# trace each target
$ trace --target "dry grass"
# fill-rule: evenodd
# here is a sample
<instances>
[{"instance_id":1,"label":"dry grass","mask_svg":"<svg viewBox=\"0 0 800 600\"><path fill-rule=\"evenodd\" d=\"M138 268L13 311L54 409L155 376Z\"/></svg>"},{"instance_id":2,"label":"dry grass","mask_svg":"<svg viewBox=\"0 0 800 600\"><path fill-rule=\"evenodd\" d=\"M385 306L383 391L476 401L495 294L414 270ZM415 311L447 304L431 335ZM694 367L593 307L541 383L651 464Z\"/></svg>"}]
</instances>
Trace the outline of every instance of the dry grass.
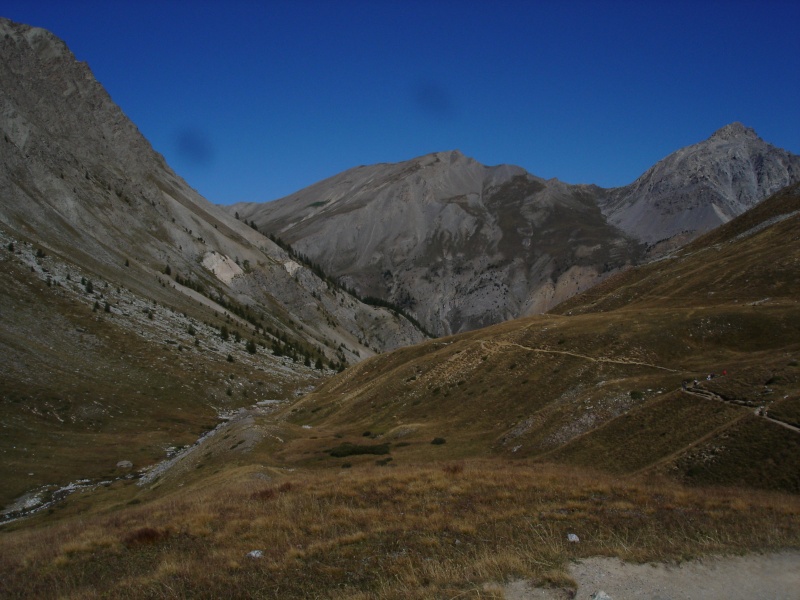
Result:
<instances>
[{"instance_id":1,"label":"dry grass","mask_svg":"<svg viewBox=\"0 0 800 600\"><path fill-rule=\"evenodd\" d=\"M565 566L570 559L596 555L614 555L636 561L679 560L702 554L774 549L800 546L800 501L795 497L763 492L685 488L662 482L623 482L606 475L548 466L482 460L395 468L368 467L338 471L296 472L267 481L251 467L213 476L195 490L185 489L147 504L43 527L5 533L0 540L0 569L7 597L66 598L212 597L383 598L500 598L496 584L511 578L530 578L542 585L570 588ZM568 543L567 533L578 533L581 543ZM263 558L246 557L251 550L262 550Z\"/></svg>"}]
</instances>

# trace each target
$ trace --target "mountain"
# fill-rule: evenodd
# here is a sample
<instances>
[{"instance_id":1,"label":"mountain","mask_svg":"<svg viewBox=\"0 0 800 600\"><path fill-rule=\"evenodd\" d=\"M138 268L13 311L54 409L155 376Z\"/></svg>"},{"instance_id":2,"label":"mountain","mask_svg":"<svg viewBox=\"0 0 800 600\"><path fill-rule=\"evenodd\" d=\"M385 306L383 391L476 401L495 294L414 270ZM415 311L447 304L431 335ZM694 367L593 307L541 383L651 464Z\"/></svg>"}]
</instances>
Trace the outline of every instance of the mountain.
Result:
<instances>
[{"instance_id":1,"label":"mountain","mask_svg":"<svg viewBox=\"0 0 800 600\"><path fill-rule=\"evenodd\" d=\"M2 504L37 486L63 485L77 478L116 477L115 462L129 459L139 468L164 456L164 448L187 443L217 422L219 414L262 400L285 400L342 367L381 351L420 341L426 337L415 324L393 311L363 303L318 274L311 266L205 200L170 169L95 79L87 65L78 62L63 42L44 30L0 19L0 270L4 283L0 292L0 405Z\"/></svg>"},{"instance_id":2,"label":"mountain","mask_svg":"<svg viewBox=\"0 0 800 600\"><path fill-rule=\"evenodd\" d=\"M630 265L642 255L639 244L605 221L594 199L602 191L594 186L572 186L556 180L544 181L515 166L487 167L457 151L428 155L400 163L354 168L275 202L263 204L237 204L226 208L230 213L280 237L364 296L379 296L405 308L434 333L443 334L473 329L526 314L540 313L597 282L615 270Z\"/></svg>"},{"instance_id":3,"label":"mountain","mask_svg":"<svg viewBox=\"0 0 800 600\"><path fill-rule=\"evenodd\" d=\"M643 259L660 256L741 213L784 186L800 180L800 157L765 143L751 130L736 122L721 129L705 141L678 151L656 164L630 186L612 189L542 180L515 166L486 167L456 151L432 154L401 163L364 166L352 169L271 203L237 203L226 210L283 239L363 295L379 297L405 307L430 330L440 334L469 330L525 315L541 313L617 271Z\"/></svg>"},{"instance_id":4,"label":"mountain","mask_svg":"<svg viewBox=\"0 0 800 600\"><path fill-rule=\"evenodd\" d=\"M741 214L771 194L800 179L800 157L773 146L758 137L755 131L737 122L719 129L709 139L677 151L657 163L630 185L612 190L600 202L603 213L609 221L637 239L651 244L678 236L683 243Z\"/></svg>"}]
</instances>

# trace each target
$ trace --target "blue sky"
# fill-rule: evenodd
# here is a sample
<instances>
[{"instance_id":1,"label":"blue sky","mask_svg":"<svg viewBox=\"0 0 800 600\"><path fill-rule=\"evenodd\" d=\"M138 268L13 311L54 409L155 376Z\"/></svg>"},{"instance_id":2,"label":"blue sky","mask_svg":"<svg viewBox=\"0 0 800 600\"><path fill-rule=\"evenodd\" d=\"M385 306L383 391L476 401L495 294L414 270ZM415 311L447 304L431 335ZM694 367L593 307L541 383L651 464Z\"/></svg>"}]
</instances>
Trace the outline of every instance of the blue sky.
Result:
<instances>
[{"instance_id":1,"label":"blue sky","mask_svg":"<svg viewBox=\"0 0 800 600\"><path fill-rule=\"evenodd\" d=\"M485 164L514 163L541 177L612 187L629 183L657 161L678 148L700 141L731 121L742 121L770 143L800 154L800 1L712 2L469 1L404 0L258 2L254 1L3 0L0 16L48 29L65 40L78 59L87 62L113 98L175 170L212 202L271 201L356 165L400 161L431 152L457 149Z\"/></svg>"}]
</instances>

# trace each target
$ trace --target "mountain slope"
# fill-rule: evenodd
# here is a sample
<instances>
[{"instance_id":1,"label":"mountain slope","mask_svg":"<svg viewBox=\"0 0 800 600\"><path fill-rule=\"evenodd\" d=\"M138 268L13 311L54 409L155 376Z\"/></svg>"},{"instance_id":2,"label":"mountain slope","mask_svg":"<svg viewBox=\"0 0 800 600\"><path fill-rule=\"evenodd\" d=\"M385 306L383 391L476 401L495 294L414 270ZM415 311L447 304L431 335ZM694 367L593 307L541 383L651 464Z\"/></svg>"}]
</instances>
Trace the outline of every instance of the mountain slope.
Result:
<instances>
[{"instance_id":1,"label":"mountain slope","mask_svg":"<svg viewBox=\"0 0 800 600\"><path fill-rule=\"evenodd\" d=\"M43 30L2 21L3 87L0 99L4 170L0 174L1 193L0 220L10 231L68 259L102 273L113 274L144 294L163 293L154 276L167 269L195 282L216 298L225 297L252 308L260 307L280 329L304 322L306 342L318 344L327 337L336 348L341 342L360 353L390 348L423 338L409 322L351 300L343 301L310 271L257 232L235 220L198 195L168 167L93 78L87 66L77 62L62 42ZM361 322L375 322L367 332ZM347 361L357 359L352 351Z\"/></svg>"},{"instance_id":2,"label":"mountain slope","mask_svg":"<svg viewBox=\"0 0 800 600\"><path fill-rule=\"evenodd\" d=\"M364 295L382 297L409 310L430 329L439 334L473 329L521 315L539 313L600 280L611 271L626 266L639 257L639 246L605 221L594 201L600 188L568 185L555 180L544 181L515 166L486 167L456 151L429 155L401 163L375 165L350 170L280 200L266 204L238 204L227 208L231 213L277 235Z\"/></svg>"}]
</instances>

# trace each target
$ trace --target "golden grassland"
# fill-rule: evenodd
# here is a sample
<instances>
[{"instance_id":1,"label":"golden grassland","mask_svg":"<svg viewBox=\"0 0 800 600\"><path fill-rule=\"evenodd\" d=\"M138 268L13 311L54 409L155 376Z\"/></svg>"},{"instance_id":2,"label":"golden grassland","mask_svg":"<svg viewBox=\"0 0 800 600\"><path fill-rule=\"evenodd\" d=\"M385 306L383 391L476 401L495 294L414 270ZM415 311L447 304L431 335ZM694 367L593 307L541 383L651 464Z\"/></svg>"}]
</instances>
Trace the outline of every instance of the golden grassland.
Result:
<instances>
[{"instance_id":1,"label":"golden grassland","mask_svg":"<svg viewBox=\"0 0 800 600\"><path fill-rule=\"evenodd\" d=\"M475 460L392 467L365 464L356 468L290 471L249 466L226 471L147 503L102 511L97 508L48 526L45 519L0 535L0 567L4 598L214 598L279 597L304 598L502 598L501 583L514 578L529 578L540 585L574 588L565 568L571 559L604 555L636 561L678 561L709 553L736 553L800 547L800 498L791 495L720 488L687 488L662 480L625 479L591 471L521 461ZM580 543L567 542L568 533L579 535ZM248 558L251 550L262 550L262 558Z\"/></svg>"}]
</instances>

